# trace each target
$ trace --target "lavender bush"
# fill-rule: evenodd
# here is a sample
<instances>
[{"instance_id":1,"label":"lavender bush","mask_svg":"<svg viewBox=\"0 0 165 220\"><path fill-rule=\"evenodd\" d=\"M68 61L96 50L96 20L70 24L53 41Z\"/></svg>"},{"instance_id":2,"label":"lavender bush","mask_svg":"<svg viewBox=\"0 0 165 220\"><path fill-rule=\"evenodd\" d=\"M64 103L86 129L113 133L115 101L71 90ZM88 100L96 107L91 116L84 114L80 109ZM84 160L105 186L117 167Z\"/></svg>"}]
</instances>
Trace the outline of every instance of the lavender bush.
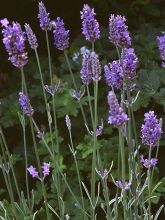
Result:
<instances>
[{"instance_id":1,"label":"lavender bush","mask_svg":"<svg viewBox=\"0 0 165 220\"><path fill-rule=\"evenodd\" d=\"M3 42L11 63L21 71L20 88L18 95L18 101L20 108L18 115L21 124L24 149L25 169L25 186L21 187L18 180L19 176L16 172L16 168L2 128L0 126L0 132L2 153L0 157L0 165L8 194L9 201L0 201L1 219L39 219L40 213L44 213L42 219L56 219L67 220L71 219L94 220L99 219L98 212L102 211L105 219L110 220L114 219L135 220L157 220L164 207L163 203L155 213L152 212L152 203L161 182L153 182L156 167L158 163L159 144L163 131L161 121L152 110L144 114L144 122L141 127L141 133L138 134L134 112L134 106L138 98L139 92L136 87L136 81L138 77L138 59L131 43L132 42L125 17L120 15L110 15L109 22L109 40L116 49L117 60L108 60L108 63L102 66L101 55L97 53L96 45L101 36L100 28L93 8L85 4L80 14L82 21L82 33L90 44L91 48L81 48L82 64L79 77L83 85L79 86L68 55L69 41L69 30L65 29L63 19L59 18L51 20L43 2L39 2L39 12L38 16L41 29L45 32L48 57L49 82L45 82L37 49L39 44L29 24L25 24L25 33L22 29L20 24L16 22L11 23L5 18L1 20ZM61 123L57 120L58 114L57 98L63 91L60 81L54 82L50 49L53 44L63 55L74 87L69 97L76 100L82 115L82 122L79 126L84 127L87 142L83 141L76 146L73 136L78 134L74 128L74 119L67 114ZM41 94L46 112L47 125L44 132L36 119L37 112L35 102L32 108L30 93L24 72L24 67L28 62L28 55L25 48L26 40L35 55L40 83ZM104 143L102 136L104 132L104 127L109 128L114 127L114 131L118 134L118 142L117 146L118 160L116 165L113 160L109 162L109 168L105 167L103 154L101 148ZM74 161L74 173L69 173L62 159L62 153L61 149L62 135L58 127L66 125L68 133L68 141L69 159ZM105 81L107 86L107 104L105 108L109 113L105 118L100 114L98 101L101 81ZM89 157L88 174L84 174L79 163L85 162L79 160L77 150L87 148L88 153L84 157ZM29 163L30 159L27 153L27 131L31 134L35 157L34 164ZM157 38L163 67L164 67L165 39L164 35ZM54 39L54 43L49 41L49 33L52 32ZM76 178L76 191L71 183ZM44 150L44 158L39 147L40 143ZM113 175L114 166L117 166L117 174ZM32 188L38 188L40 193L36 193ZM148 152L143 156L143 147ZM38 196L41 202L37 204ZM29 183L34 180L34 185ZM113 144L110 140L107 144ZM65 205L69 199L69 205ZM78 57L74 57L75 62ZM77 210L75 215L73 210Z\"/></svg>"}]
</instances>

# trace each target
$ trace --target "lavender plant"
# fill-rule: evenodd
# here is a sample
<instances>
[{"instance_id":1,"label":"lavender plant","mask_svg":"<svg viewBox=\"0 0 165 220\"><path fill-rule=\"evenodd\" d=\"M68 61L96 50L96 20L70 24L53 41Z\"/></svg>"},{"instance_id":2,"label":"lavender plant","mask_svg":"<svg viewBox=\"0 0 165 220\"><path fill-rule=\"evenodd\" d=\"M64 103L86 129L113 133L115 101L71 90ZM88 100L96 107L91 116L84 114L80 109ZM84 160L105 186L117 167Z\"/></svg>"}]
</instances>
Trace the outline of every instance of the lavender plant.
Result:
<instances>
[{"instance_id":1,"label":"lavender plant","mask_svg":"<svg viewBox=\"0 0 165 220\"><path fill-rule=\"evenodd\" d=\"M110 220L114 219L135 220L157 220L165 205L160 206L156 213L152 213L152 201L154 193L161 183L159 182L153 185L154 169L158 163L159 142L162 134L162 124L153 111L144 114L144 123L141 128L140 140L138 136L134 112L134 106L139 94L135 89L135 81L138 77L137 71L138 65L138 59L131 45L131 40L125 17L120 15L111 15L109 21L109 41L115 45L118 60L112 60L104 66L104 72L106 84L111 87L107 95L107 109L109 113L104 121L107 127L113 127L118 130L118 163L114 165L113 161L109 161L110 169L104 168L104 160L101 149L101 141L104 131L102 115L100 115L98 102L100 87L99 83L102 79L102 68L99 56L96 52L95 46L101 35L98 22L95 18L94 9L85 4L81 12L82 26L82 33L91 44L91 49L82 52L82 66L79 76L85 89L79 91L68 56L69 40L69 30L65 30L63 19L58 18L52 21L43 3L39 1L39 12L38 16L41 29L45 31L49 64L50 85L45 84L37 50L39 43L29 24L25 24L25 28L28 42L36 57L42 92L46 111L47 121L46 132L42 131L35 120L36 110L32 107L23 67L28 61L27 53L25 49L25 34L22 30L20 24L16 22L9 23L6 18L1 20L3 41L11 63L21 71L21 88L18 100L21 110L18 114L22 126L25 164L26 188L25 192L18 183L18 176L15 171L11 153L6 141L2 127L0 130L2 154L0 156L0 164L10 200L12 211L6 212L7 207L5 201L1 201L2 212L1 219L38 219L41 208L45 214L43 219L72 219L71 213L73 208L79 210L73 219L94 220L99 219L98 214L99 207L103 210L105 219ZM76 179L74 175L69 173L62 165L61 135L60 124L57 118L58 110L56 100L61 83L53 83L52 65L49 44L48 31L53 31L54 45L58 50L63 51L74 86L71 96L76 99L80 106L89 143L89 158L90 162L87 177L80 168L80 162L78 152L79 146L74 143L73 132L77 135L68 113L62 123L66 123L69 136L69 149L74 162L78 186L75 190L70 179ZM27 131L30 127L35 156L36 165L32 166L27 150ZM37 182L35 186L40 186L42 196L40 205L33 206L37 199L29 180L30 176ZM158 38L161 59L164 63L164 51L165 45L164 35ZM47 157L43 158L39 150L40 143L44 148ZM113 166L117 166L118 172L116 176L113 175ZM66 207L66 199L69 194L70 208ZM82 98L88 99L88 104L83 106ZM115 195L111 191L110 182L115 188ZM148 158L142 151L143 147L147 149ZM85 117L89 111L90 117ZM29 122L29 128L25 122Z\"/></svg>"}]
</instances>

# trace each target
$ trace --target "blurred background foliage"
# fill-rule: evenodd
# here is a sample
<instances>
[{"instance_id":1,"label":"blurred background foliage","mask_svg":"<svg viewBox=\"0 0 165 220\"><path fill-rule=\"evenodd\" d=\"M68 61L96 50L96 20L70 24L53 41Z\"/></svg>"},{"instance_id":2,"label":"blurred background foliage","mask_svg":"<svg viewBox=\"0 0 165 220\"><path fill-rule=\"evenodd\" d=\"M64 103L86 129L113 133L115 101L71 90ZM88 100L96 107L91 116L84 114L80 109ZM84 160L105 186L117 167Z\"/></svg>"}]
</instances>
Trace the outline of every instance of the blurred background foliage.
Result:
<instances>
[{"instance_id":1,"label":"blurred background foliage","mask_svg":"<svg viewBox=\"0 0 165 220\"><path fill-rule=\"evenodd\" d=\"M114 46L108 41L108 21L110 14L120 14L126 16L132 39L132 46L134 47L139 60L137 87L140 92L139 96L134 106L137 128L139 132L144 113L150 110L154 110L157 115L165 121L165 71L161 66L161 62L157 45L156 36L161 34L161 31L165 31L165 7L164 0L90 0L86 1L74 0L63 0L59 1L51 0L45 0L44 2L52 20L59 16L63 18L66 26L70 31L71 35L70 40L69 57L76 79L80 88L81 84L79 74L81 67L81 55L77 57L76 62L73 59L76 53L80 53L80 48L85 46L90 50L90 45L81 34L81 22L79 13L84 3L86 3L95 8L96 15L101 27L101 39L96 44L96 51L99 55L103 67L108 62L118 58ZM80 168L84 181L88 182L90 172L89 167L91 156L91 137L87 136L87 132L83 123L78 103L71 96L73 86L68 71L63 54L55 49L53 45L52 33L50 32L52 61L54 82L61 81L60 90L56 95L54 100L57 106L59 130L61 138L60 151L61 149L61 167L71 180L73 189L77 190L76 181L72 177L75 170L72 157L68 147L69 140L64 117L67 113L71 116L73 127L73 138L77 153ZM11 65L7 60L7 55L2 44L2 34L0 37L0 50L1 52L0 61L0 124L4 129L7 140L14 158L17 173L24 170L22 134L18 113L20 110L18 103L18 95L21 85L21 81L20 72ZM28 22L32 27L37 36L39 43L39 51L45 84L49 82L48 61L46 48L45 35L40 29L37 17L38 11L38 0L15 0L13 1L5 0L1 6L0 11L1 19L6 17L10 20L18 21L23 25ZM116 130L107 125L108 107L106 101L106 97L109 89L106 85L103 76L99 86L99 118L104 120L104 134L99 139L99 146L104 163L104 167L108 168L112 160L114 161L113 174L115 178L117 174L117 151L118 143ZM36 61L33 53L27 46L29 54L29 62L25 68L25 73L32 104L35 110L34 116L37 122L45 132L47 141L49 144L49 134L47 131L47 118L45 112L43 97L41 97L41 89ZM165 141L163 137L160 145L159 162L158 168L156 173L155 180L163 178L165 174L164 166L165 162L165 150L164 145ZM33 148L31 145L31 136L29 131L28 136L28 145L29 163L35 163L35 158L31 152ZM158 199L154 201L155 205L159 203L159 198L164 201L162 195L165 191L165 179L162 179L163 184L157 192ZM36 205L39 205L42 199L40 186L36 184L35 189ZM38 142L39 151L42 158L48 160L47 155L43 147L42 142ZM88 120L90 116L88 109L86 96L82 100ZM69 211L74 202L70 200L70 196L66 194L66 206ZM1 198L6 198L4 182L1 180L1 189L0 194ZM24 176L18 176L20 184L24 185ZM79 212L74 209L72 215ZM51 191L54 196L54 190L51 186ZM34 188L34 182L30 183ZM52 194L50 194L50 201L52 198ZM39 214L42 216L42 209ZM139 144L141 140L139 134ZM143 149L147 154L146 148Z\"/></svg>"}]
</instances>

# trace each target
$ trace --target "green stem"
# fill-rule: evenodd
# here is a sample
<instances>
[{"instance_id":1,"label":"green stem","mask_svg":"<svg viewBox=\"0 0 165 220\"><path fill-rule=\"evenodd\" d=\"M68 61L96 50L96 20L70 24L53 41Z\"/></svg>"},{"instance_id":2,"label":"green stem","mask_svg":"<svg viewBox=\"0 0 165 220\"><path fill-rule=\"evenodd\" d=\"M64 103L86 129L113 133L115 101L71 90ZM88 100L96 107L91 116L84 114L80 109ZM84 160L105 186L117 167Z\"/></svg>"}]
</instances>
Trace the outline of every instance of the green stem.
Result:
<instances>
[{"instance_id":1,"label":"green stem","mask_svg":"<svg viewBox=\"0 0 165 220\"><path fill-rule=\"evenodd\" d=\"M68 52L64 51L65 59L66 59L66 63L67 63L70 74L71 75L75 90L77 91L78 90L75 80L71 67L68 57L67 53ZM87 125L87 122L84 110L80 99L79 103L81 111L83 118L85 124Z\"/></svg>"},{"instance_id":2,"label":"green stem","mask_svg":"<svg viewBox=\"0 0 165 220\"><path fill-rule=\"evenodd\" d=\"M48 53L49 67L50 78L51 86L53 86L53 79L52 70L51 61L50 48L48 34L47 30L46 32L45 30L46 36L47 50Z\"/></svg>"},{"instance_id":3,"label":"green stem","mask_svg":"<svg viewBox=\"0 0 165 220\"><path fill-rule=\"evenodd\" d=\"M93 111L91 102L90 95L89 87L87 84L86 88L87 86L87 90L88 100L90 109L91 119L93 128L94 130L94 122Z\"/></svg>"},{"instance_id":4,"label":"green stem","mask_svg":"<svg viewBox=\"0 0 165 220\"><path fill-rule=\"evenodd\" d=\"M74 150L73 142L72 137L71 129L69 129L69 133L71 145L73 155L76 168L77 175L78 179L79 187L81 196L82 206L83 210L85 210L84 199L82 188L80 174L78 165L75 151ZM83 212L84 216L84 220L87 219L86 216L85 212Z\"/></svg>"},{"instance_id":5,"label":"green stem","mask_svg":"<svg viewBox=\"0 0 165 220\"><path fill-rule=\"evenodd\" d=\"M124 141L121 128L117 129L119 130L119 143L121 155L121 159L122 171L122 184L125 185L125 154L124 145ZM127 205L126 196L126 192L124 188L123 191L123 201L124 207L123 205L124 213L124 220L127 220Z\"/></svg>"},{"instance_id":6,"label":"green stem","mask_svg":"<svg viewBox=\"0 0 165 220\"><path fill-rule=\"evenodd\" d=\"M98 91L98 84L97 80L94 84L94 95L95 99L94 108L95 112L94 113L94 142L93 149L92 166L92 171L91 188L91 195L92 203L94 206L95 202L95 185L96 179L95 175L96 161L96 157L97 141L97 137L96 133L97 127L97 107ZM92 208L91 219L91 220L95 220L95 208L96 207Z\"/></svg>"},{"instance_id":7,"label":"green stem","mask_svg":"<svg viewBox=\"0 0 165 220\"><path fill-rule=\"evenodd\" d=\"M149 218L149 220L151 220L151 168L149 165L148 172L148 196L149 194L148 204ZM149 153L149 157L148 159L150 162L151 158L152 146L150 146Z\"/></svg>"}]
</instances>

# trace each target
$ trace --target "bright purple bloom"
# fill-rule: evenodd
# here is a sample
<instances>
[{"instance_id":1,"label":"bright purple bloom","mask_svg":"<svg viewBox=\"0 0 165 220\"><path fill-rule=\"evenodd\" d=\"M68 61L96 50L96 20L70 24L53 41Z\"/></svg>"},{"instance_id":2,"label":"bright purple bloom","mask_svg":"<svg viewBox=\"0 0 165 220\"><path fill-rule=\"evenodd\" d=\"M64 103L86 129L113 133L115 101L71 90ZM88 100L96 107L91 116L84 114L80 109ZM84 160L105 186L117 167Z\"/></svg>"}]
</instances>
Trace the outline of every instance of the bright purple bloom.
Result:
<instances>
[{"instance_id":1,"label":"bright purple bloom","mask_svg":"<svg viewBox=\"0 0 165 220\"><path fill-rule=\"evenodd\" d=\"M147 168L154 166L156 166L158 161L158 159L156 158L151 158L150 160L148 159L144 159L144 155L141 155L140 157L140 161L143 166Z\"/></svg>"},{"instance_id":2,"label":"bright purple bloom","mask_svg":"<svg viewBox=\"0 0 165 220\"><path fill-rule=\"evenodd\" d=\"M162 63L162 67L165 67L165 32L162 32L162 34L164 35L160 36L157 37L158 43L160 54L160 56L163 61Z\"/></svg>"},{"instance_id":3,"label":"bright purple bloom","mask_svg":"<svg viewBox=\"0 0 165 220\"><path fill-rule=\"evenodd\" d=\"M98 55L94 52L92 52L91 55L91 61L92 73L92 77L93 81L99 81L101 78L101 67L100 62L98 58Z\"/></svg>"},{"instance_id":4,"label":"bright purple bloom","mask_svg":"<svg viewBox=\"0 0 165 220\"><path fill-rule=\"evenodd\" d=\"M108 86L114 86L118 89L120 89L122 87L123 83L123 77L124 77L122 68L120 64L120 61L118 60L116 60L111 63L109 63L109 66L107 65L104 66L105 79Z\"/></svg>"},{"instance_id":5,"label":"bright purple bloom","mask_svg":"<svg viewBox=\"0 0 165 220\"><path fill-rule=\"evenodd\" d=\"M100 38L100 35L99 24L95 18L95 14L96 15L94 11L94 8L91 9L89 6L90 5L84 4L83 10L80 12L82 21L82 31L84 32L81 32L85 35L86 39L87 40L91 42L94 42Z\"/></svg>"},{"instance_id":6,"label":"bright purple bloom","mask_svg":"<svg viewBox=\"0 0 165 220\"><path fill-rule=\"evenodd\" d=\"M138 63L138 59L135 53L133 48L124 48L122 51L121 57L121 61L124 73L124 75L127 79L132 80L136 78L137 76L136 71Z\"/></svg>"},{"instance_id":7,"label":"bright purple bloom","mask_svg":"<svg viewBox=\"0 0 165 220\"><path fill-rule=\"evenodd\" d=\"M112 126L118 127L122 126L125 122L129 120L129 119L127 115L120 106L116 97L115 93L112 91L110 91L108 95L109 112L108 123L114 125Z\"/></svg>"},{"instance_id":8,"label":"bright purple bloom","mask_svg":"<svg viewBox=\"0 0 165 220\"><path fill-rule=\"evenodd\" d=\"M126 182L124 183L120 180L116 181L117 188L118 187L124 190L129 190L131 185L131 183L130 182Z\"/></svg>"},{"instance_id":9,"label":"bright purple bloom","mask_svg":"<svg viewBox=\"0 0 165 220\"><path fill-rule=\"evenodd\" d=\"M31 165L28 169L27 167L27 169L32 177L35 178L35 177L39 177L38 172L37 170L36 172L36 168Z\"/></svg>"},{"instance_id":10,"label":"bright purple bloom","mask_svg":"<svg viewBox=\"0 0 165 220\"><path fill-rule=\"evenodd\" d=\"M92 80L92 74L91 63L91 59L90 54L86 53L84 54L83 55L82 64L82 68L80 72L81 78L84 85L89 85Z\"/></svg>"},{"instance_id":11,"label":"bright purple bloom","mask_svg":"<svg viewBox=\"0 0 165 220\"><path fill-rule=\"evenodd\" d=\"M47 12L45 6L42 1L40 2L39 3L39 12L38 16L40 23L40 25L41 29L47 31L52 29L52 24L49 17L50 13Z\"/></svg>"},{"instance_id":12,"label":"bright purple bloom","mask_svg":"<svg viewBox=\"0 0 165 220\"><path fill-rule=\"evenodd\" d=\"M33 32L29 24L25 24L26 33L27 35L28 41L30 45L31 49L36 49L38 46L38 44L36 36Z\"/></svg>"},{"instance_id":13,"label":"bright purple bloom","mask_svg":"<svg viewBox=\"0 0 165 220\"><path fill-rule=\"evenodd\" d=\"M158 120L156 114L155 116L154 111L149 111L149 112L144 114L144 124L143 124L141 129L142 135L142 143L145 145L151 146L155 146L157 145L159 140L161 137L162 129L160 124Z\"/></svg>"},{"instance_id":14,"label":"bright purple bloom","mask_svg":"<svg viewBox=\"0 0 165 220\"><path fill-rule=\"evenodd\" d=\"M69 30L67 30L65 29L63 19L62 20L59 16L53 23L54 31L53 30L54 38L54 44L57 49L60 50L64 51L65 49L69 47Z\"/></svg>"},{"instance_id":15,"label":"bright purple bloom","mask_svg":"<svg viewBox=\"0 0 165 220\"><path fill-rule=\"evenodd\" d=\"M128 27L125 23L126 20L124 16L123 17L119 15L115 16L116 15L111 15L109 19L109 40L116 45L123 48L124 47L129 47L131 44L131 39L128 31Z\"/></svg>"},{"instance_id":16,"label":"bright purple bloom","mask_svg":"<svg viewBox=\"0 0 165 220\"><path fill-rule=\"evenodd\" d=\"M48 163L44 162L42 166L42 170L43 174L44 177L48 176L50 172L50 163Z\"/></svg>"},{"instance_id":17,"label":"bright purple bloom","mask_svg":"<svg viewBox=\"0 0 165 220\"><path fill-rule=\"evenodd\" d=\"M73 90L72 95L72 97L76 98L79 102L80 100L84 95L85 93L85 90L81 91L80 89L79 91Z\"/></svg>"},{"instance_id":18,"label":"bright purple bloom","mask_svg":"<svg viewBox=\"0 0 165 220\"><path fill-rule=\"evenodd\" d=\"M30 101L26 95L22 92L19 92L19 103L24 114L28 116L31 116L34 112L34 111L30 103Z\"/></svg>"},{"instance_id":19,"label":"bright purple bloom","mask_svg":"<svg viewBox=\"0 0 165 220\"><path fill-rule=\"evenodd\" d=\"M68 115L65 116L66 125L69 131L71 128L71 121Z\"/></svg>"},{"instance_id":20,"label":"bright purple bloom","mask_svg":"<svg viewBox=\"0 0 165 220\"><path fill-rule=\"evenodd\" d=\"M59 87L59 83L57 84L55 84L52 90L52 88L51 88L47 85L44 86L45 89L47 93L51 94L52 95L53 95L58 91Z\"/></svg>"},{"instance_id":21,"label":"bright purple bloom","mask_svg":"<svg viewBox=\"0 0 165 220\"><path fill-rule=\"evenodd\" d=\"M12 25L9 25L9 23L7 19L6 18L2 20L1 19L1 23L3 27L4 27L2 31L3 37L3 42L7 51L9 55L9 59L14 66L20 68L24 66L28 61L27 52L25 52L25 34L22 30L20 24L16 22L12 22Z\"/></svg>"}]
</instances>

